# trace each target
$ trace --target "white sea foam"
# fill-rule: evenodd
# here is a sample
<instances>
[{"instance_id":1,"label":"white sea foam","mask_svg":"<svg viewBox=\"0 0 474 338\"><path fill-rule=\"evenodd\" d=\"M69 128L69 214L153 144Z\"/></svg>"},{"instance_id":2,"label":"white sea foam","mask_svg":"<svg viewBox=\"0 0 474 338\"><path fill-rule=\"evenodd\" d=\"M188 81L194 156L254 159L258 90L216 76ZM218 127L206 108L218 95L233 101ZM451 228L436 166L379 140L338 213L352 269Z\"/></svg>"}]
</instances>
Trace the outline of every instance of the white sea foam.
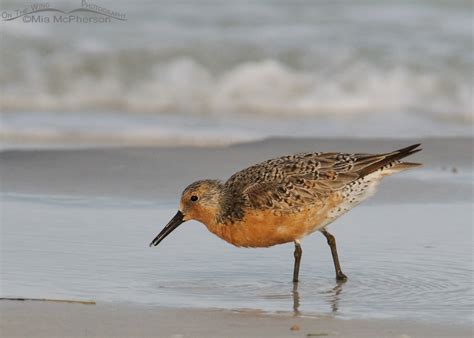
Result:
<instances>
[{"instance_id":1,"label":"white sea foam","mask_svg":"<svg viewBox=\"0 0 474 338\"><path fill-rule=\"evenodd\" d=\"M447 83L441 74L419 74L400 67L389 69L379 69L369 64L357 63L342 71L326 74L315 71L301 71L293 69L275 60L265 60L257 62L244 62L218 75L190 58L181 58L166 63L153 65L142 79L127 79L121 70L122 65L112 63L99 65L93 73L89 72L90 63L95 56L71 62L51 59L45 67L30 59L26 59L28 71L22 74L29 79L11 85L7 82L3 89L3 95L0 108L4 111L26 110L35 111L81 111L94 109L119 110L130 112L201 114L223 115L230 114L258 114L276 116L313 115L353 115L369 113L389 114L403 112L425 114L427 118L440 118L459 123L473 122L472 108L473 100L468 84L452 84L453 88L447 92Z\"/></svg>"}]
</instances>

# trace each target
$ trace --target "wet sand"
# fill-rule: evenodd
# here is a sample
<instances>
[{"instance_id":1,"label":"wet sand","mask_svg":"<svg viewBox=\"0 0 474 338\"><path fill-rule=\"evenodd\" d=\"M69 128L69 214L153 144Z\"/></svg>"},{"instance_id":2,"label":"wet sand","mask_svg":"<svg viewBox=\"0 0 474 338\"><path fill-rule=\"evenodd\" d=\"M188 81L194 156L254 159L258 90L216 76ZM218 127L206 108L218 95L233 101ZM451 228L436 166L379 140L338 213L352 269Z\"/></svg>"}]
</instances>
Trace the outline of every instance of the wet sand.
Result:
<instances>
[{"instance_id":1,"label":"wet sand","mask_svg":"<svg viewBox=\"0 0 474 338\"><path fill-rule=\"evenodd\" d=\"M422 143L423 151L406 160L424 163L424 170L450 178L467 174L471 176L473 159L472 150L474 143L472 138L410 139L275 139L240 144L224 147L157 147L44 150L12 150L0 152L1 190L19 193L72 195L117 196L146 199L176 198L187 184L197 179L210 178L226 179L236 171L263 160L290 153L311 151L372 152L388 152L415 143ZM441 178L435 185L415 177L422 171L418 170L394 176L383 182L383 187L370 202L437 202L472 199L472 187Z\"/></svg>"},{"instance_id":2,"label":"wet sand","mask_svg":"<svg viewBox=\"0 0 474 338\"><path fill-rule=\"evenodd\" d=\"M80 297L97 300L96 306L4 301L0 302L1 336L38 337L146 337L278 337L339 336L362 337L472 337L472 301L472 252L472 221L469 211L473 201L472 176L472 138L446 139L375 140L275 139L226 147L170 147L39 150L13 150L0 152L2 207L2 296L63 298ZM237 170L259 161L283 154L304 151L383 152L422 142L424 150L409 160L424 163L424 168L391 177L384 181L377 194L364 205L343 218L332 228L340 245L343 266L350 279L342 290L335 290L329 253L321 238L313 236L305 240L300 292L301 312L290 310L295 301L289 281L291 270L291 249L288 245L256 251L233 248L207 233L203 227L192 226L173 235L176 242L168 241L156 251L145 246L175 210L181 189L194 180L208 177L225 179ZM421 315L413 321L404 313L404 309ZM453 229L452 237L445 230L450 217L454 220L447 229ZM390 308L389 319L376 319ZM239 306L226 306L236 298ZM295 324L299 325L300 331L289 330ZM215 260L215 252L225 253ZM440 321L432 313L446 318ZM201 247L192 244L197 240Z\"/></svg>"},{"instance_id":3,"label":"wet sand","mask_svg":"<svg viewBox=\"0 0 474 338\"><path fill-rule=\"evenodd\" d=\"M256 311L231 311L215 309L176 309L120 304L109 304L85 305L32 302L0 301L1 321L1 337L99 337L103 338L112 337L207 337L326 337L364 337L368 338L395 337L399 338L418 337L471 337L473 333L472 328L467 327L405 321L373 319L365 320L345 320L328 317L309 318L278 315L271 315Z\"/></svg>"}]
</instances>

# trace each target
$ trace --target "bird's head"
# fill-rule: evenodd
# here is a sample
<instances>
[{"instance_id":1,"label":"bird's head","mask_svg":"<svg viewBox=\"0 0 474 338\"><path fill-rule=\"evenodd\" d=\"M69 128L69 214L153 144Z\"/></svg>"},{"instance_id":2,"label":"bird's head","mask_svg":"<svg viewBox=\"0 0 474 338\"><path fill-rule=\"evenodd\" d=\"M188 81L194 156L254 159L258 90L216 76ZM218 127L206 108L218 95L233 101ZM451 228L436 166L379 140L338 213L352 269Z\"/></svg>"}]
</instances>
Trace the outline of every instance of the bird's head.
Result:
<instances>
[{"instance_id":1,"label":"bird's head","mask_svg":"<svg viewBox=\"0 0 474 338\"><path fill-rule=\"evenodd\" d=\"M219 205L223 189L223 184L217 180L201 180L193 183L186 187L182 194L179 209L176 214L150 244L150 246L156 246L167 236L182 223L189 220L196 220L206 225L214 222L219 211Z\"/></svg>"}]
</instances>

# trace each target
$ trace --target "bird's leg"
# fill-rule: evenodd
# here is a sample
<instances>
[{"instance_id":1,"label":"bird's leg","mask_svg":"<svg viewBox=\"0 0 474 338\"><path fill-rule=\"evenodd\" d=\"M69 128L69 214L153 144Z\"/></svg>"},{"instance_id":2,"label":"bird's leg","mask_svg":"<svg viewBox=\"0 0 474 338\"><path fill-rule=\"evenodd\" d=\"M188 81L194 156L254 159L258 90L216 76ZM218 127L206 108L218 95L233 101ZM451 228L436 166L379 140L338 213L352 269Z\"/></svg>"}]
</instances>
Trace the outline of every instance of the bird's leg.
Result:
<instances>
[{"instance_id":1,"label":"bird's leg","mask_svg":"<svg viewBox=\"0 0 474 338\"><path fill-rule=\"evenodd\" d=\"M296 240L294 241L295 245L294 258L295 256L294 268L293 281L294 283L298 282L299 271L301 258L302 254L302 248L301 248L299 240Z\"/></svg>"},{"instance_id":2,"label":"bird's leg","mask_svg":"<svg viewBox=\"0 0 474 338\"><path fill-rule=\"evenodd\" d=\"M339 261L338 256L335 237L326 230L324 229L320 232L326 237L327 241L327 242L330 247L332 255L336 273L336 279L340 281L344 281L347 280L347 276L342 272Z\"/></svg>"}]
</instances>

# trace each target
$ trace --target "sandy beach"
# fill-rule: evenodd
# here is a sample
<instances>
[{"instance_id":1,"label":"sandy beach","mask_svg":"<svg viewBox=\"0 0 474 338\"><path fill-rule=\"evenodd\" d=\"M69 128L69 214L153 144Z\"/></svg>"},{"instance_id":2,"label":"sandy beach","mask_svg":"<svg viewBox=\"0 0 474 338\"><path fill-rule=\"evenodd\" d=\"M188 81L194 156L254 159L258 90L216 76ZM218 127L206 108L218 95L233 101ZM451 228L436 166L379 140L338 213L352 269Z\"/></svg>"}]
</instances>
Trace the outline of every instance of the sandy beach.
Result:
<instances>
[{"instance_id":1,"label":"sandy beach","mask_svg":"<svg viewBox=\"0 0 474 338\"><path fill-rule=\"evenodd\" d=\"M98 305L0 301L2 337L301 337L324 336L373 337L468 337L472 335L472 235L472 138L448 138L444 139L352 139L272 139L223 147L166 147L12 150L0 152L0 170L2 174L2 297L93 299ZM180 191L191 181L205 177L226 178L239 169L261 160L282 154L303 151L384 152L421 141L424 150L412 159L425 165L422 169L394 176L384 181L376 195L368 203L345 216L332 227L340 245L343 266L350 279L344 286L335 283L328 251L320 237L311 235L304 243L302 281L298 290L292 290L290 279L291 246L280 246L265 250L236 249L212 236L200 225L182 229L157 250L148 248L147 244L175 210ZM289 330L294 325L300 326L298 331ZM447 238L446 226L453 230Z\"/></svg>"},{"instance_id":2,"label":"sandy beach","mask_svg":"<svg viewBox=\"0 0 474 338\"><path fill-rule=\"evenodd\" d=\"M185 337L230 337L364 337L369 338L394 337L398 338L419 337L472 337L472 328L467 327L405 321L372 319L368 320L344 320L327 317L310 318L279 315L270 315L256 311L234 311L211 309L172 309L119 304L106 304L88 305L1 301L0 308L2 313L1 332L3 337L99 337L103 338L114 337L168 337L172 338Z\"/></svg>"}]
</instances>

